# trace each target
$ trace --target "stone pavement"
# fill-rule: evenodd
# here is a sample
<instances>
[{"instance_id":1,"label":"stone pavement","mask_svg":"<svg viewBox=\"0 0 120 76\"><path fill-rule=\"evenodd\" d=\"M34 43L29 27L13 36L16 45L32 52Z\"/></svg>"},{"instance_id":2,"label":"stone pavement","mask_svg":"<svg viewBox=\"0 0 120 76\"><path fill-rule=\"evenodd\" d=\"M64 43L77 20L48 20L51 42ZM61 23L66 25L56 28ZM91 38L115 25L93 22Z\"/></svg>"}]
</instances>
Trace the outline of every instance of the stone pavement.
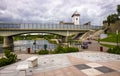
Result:
<instances>
[{"instance_id":1,"label":"stone pavement","mask_svg":"<svg viewBox=\"0 0 120 76\"><path fill-rule=\"evenodd\" d=\"M27 71L27 75L30 76L120 76L120 55L110 54L102 52L94 52L87 51L83 52L72 53L62 54L46 55L23 54L20 54L17 56L23 60L21 61L7 66L2 69L0 69L0 76L25 76L25 72L24 71L20 71L22 72L16 70L17 65L22 64L27 64L27 63L26 59L32 56L37 56L38 58L38 63L39 63L38 67L28 69ZM31 74L29 73L30 71L28 70L32 70Z\"/></svg>"},{"instance_id":2,"label":"stone pavement","mask_svg":"<svg viewBox=\"0 0 120 76\"><path fill-rule=\"evenodd\" d=\"M100 52L100 49L101 45L97 42L99 41L91 40L92 43L88 45L88 49L81 49L84 50L91 51ZM103 51L106 52L108 48L103 46L101 47L103 47Z\"/></svg>"},{"instance_id":3,"label":"stone pavement","mask_svg":"<svg viewBox=\"0 0 120 76\"><path fill-rule=\"evenodd\" d=\"M113 62L94 62L88 61L81 59L68 55L68 57L70 61L72 64L71 66L62 68L55 70L43 72L35 73L34 72L33 76L120 76L120 71L119 73L120 67L120 61L112 63ZM114 65L116 66L113 66Z\"/></svg>"}]
</instances>

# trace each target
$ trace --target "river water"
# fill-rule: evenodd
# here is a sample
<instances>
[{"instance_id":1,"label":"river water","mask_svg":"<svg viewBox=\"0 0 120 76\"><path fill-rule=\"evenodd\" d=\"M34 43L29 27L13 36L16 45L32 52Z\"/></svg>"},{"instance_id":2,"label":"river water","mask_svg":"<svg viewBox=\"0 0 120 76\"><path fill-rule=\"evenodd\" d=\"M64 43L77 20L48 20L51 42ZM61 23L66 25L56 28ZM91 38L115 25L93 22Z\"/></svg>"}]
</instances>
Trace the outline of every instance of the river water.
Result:
<instances>
[{"instance_id":1,"label":"river water","mask_svg":"<svg viewBox=\"0 0 120 76\"><path fill-rule=\"evenodd\" d=\"M35 52L35 50L38 51L42 49L44 49L44 45L47 45L47 49L50 50L54 50L54 49L57 45L56 44L52 44L50 43L46 40L37 40L36 39L36 44L34 44L35 41L33 40L17 40L19 41L14 41L14 51L28 52L27 51L29 47L31 52ZM0 48L1 51L3 49L1 48Z\"/></svg>"}]
</instances>

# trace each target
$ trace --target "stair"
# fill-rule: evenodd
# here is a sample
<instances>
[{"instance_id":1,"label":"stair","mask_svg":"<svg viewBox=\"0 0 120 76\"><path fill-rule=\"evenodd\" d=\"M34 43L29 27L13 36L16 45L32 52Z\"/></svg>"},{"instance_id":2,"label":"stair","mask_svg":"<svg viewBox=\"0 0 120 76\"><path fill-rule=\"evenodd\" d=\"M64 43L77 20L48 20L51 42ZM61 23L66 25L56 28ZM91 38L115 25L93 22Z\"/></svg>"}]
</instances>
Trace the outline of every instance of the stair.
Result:
<instances>
[{"instance_id":1,"label":"stair","mask_svg":"<svg viewBox=\"0 0 120 76\"><path fill-rule=\"evenodd\" d=\"M87 32L80 37L80 41L81 39L82 41L86 39L88 38L86 37L88 37L94 33L95 31L96 30L91 30Z\"/></svg>"},{"instance_id":2,"label":"stair","mask_svg":"<svg viewBox=\"0 0 120 76\"><path fill-rule=\"evenodd\" d=\"M104 30L100 30L96 31L92 36L92 39L97 40L99 39L100 34L104 33Z\"/></svg>"}]
</instances>

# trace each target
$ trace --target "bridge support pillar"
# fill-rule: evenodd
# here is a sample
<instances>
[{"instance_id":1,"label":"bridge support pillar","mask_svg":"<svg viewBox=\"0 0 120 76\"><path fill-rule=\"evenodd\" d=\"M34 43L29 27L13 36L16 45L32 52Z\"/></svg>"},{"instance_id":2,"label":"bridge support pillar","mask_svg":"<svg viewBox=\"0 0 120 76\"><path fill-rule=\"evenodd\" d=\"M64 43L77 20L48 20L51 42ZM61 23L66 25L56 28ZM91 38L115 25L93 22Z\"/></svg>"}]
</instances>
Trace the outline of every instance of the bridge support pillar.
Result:
<instances>
[{"instance_id":1,"label":"bridge support pillar","mask_svg":"<svg viewBox=\"0 0 120 76\"><path fill-rule=\"evenodd\" d=\"M68 41L68 37L66 36L62 36L62 42L67 42Z\"/></svg>"},{"instance_id":2,"label":"bridge support pillar","mask_svg":"<svg viewBox=\"0 0 120 76\"><path fill-rule=\"evenodd\" d=\"M13 50L14 43L13 42L13 37L11 36L5 36L4 38L3 47L4 49L8 49Z\"/></svg>"}]
</instances>

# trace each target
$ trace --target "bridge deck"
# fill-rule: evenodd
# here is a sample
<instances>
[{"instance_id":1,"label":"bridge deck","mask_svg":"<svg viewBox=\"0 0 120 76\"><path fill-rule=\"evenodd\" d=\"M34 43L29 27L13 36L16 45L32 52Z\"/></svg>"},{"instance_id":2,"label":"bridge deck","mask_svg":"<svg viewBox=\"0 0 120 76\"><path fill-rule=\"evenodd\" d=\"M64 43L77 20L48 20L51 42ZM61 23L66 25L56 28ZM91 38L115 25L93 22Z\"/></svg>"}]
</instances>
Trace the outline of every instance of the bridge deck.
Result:
<instances>
[{"instance_id":1,"label":"bridge deck","mask_svg":"<svg viewBox=\"0 0 120 76\"><path fill-rule=\"evenodd\" d=\"M86 30L90 29L88 30L93 29L102 29L102 26L94 26L80 25L66 25L52 24L39 24L25 23L18 24L6 23L0 23L0 29L7 29L5 30L10 29L26 29L31 30L35 29L36 31L37 29L41 30L39 29L44 30L83 30L88 29Z\"/></svg>"}]
</instances>

